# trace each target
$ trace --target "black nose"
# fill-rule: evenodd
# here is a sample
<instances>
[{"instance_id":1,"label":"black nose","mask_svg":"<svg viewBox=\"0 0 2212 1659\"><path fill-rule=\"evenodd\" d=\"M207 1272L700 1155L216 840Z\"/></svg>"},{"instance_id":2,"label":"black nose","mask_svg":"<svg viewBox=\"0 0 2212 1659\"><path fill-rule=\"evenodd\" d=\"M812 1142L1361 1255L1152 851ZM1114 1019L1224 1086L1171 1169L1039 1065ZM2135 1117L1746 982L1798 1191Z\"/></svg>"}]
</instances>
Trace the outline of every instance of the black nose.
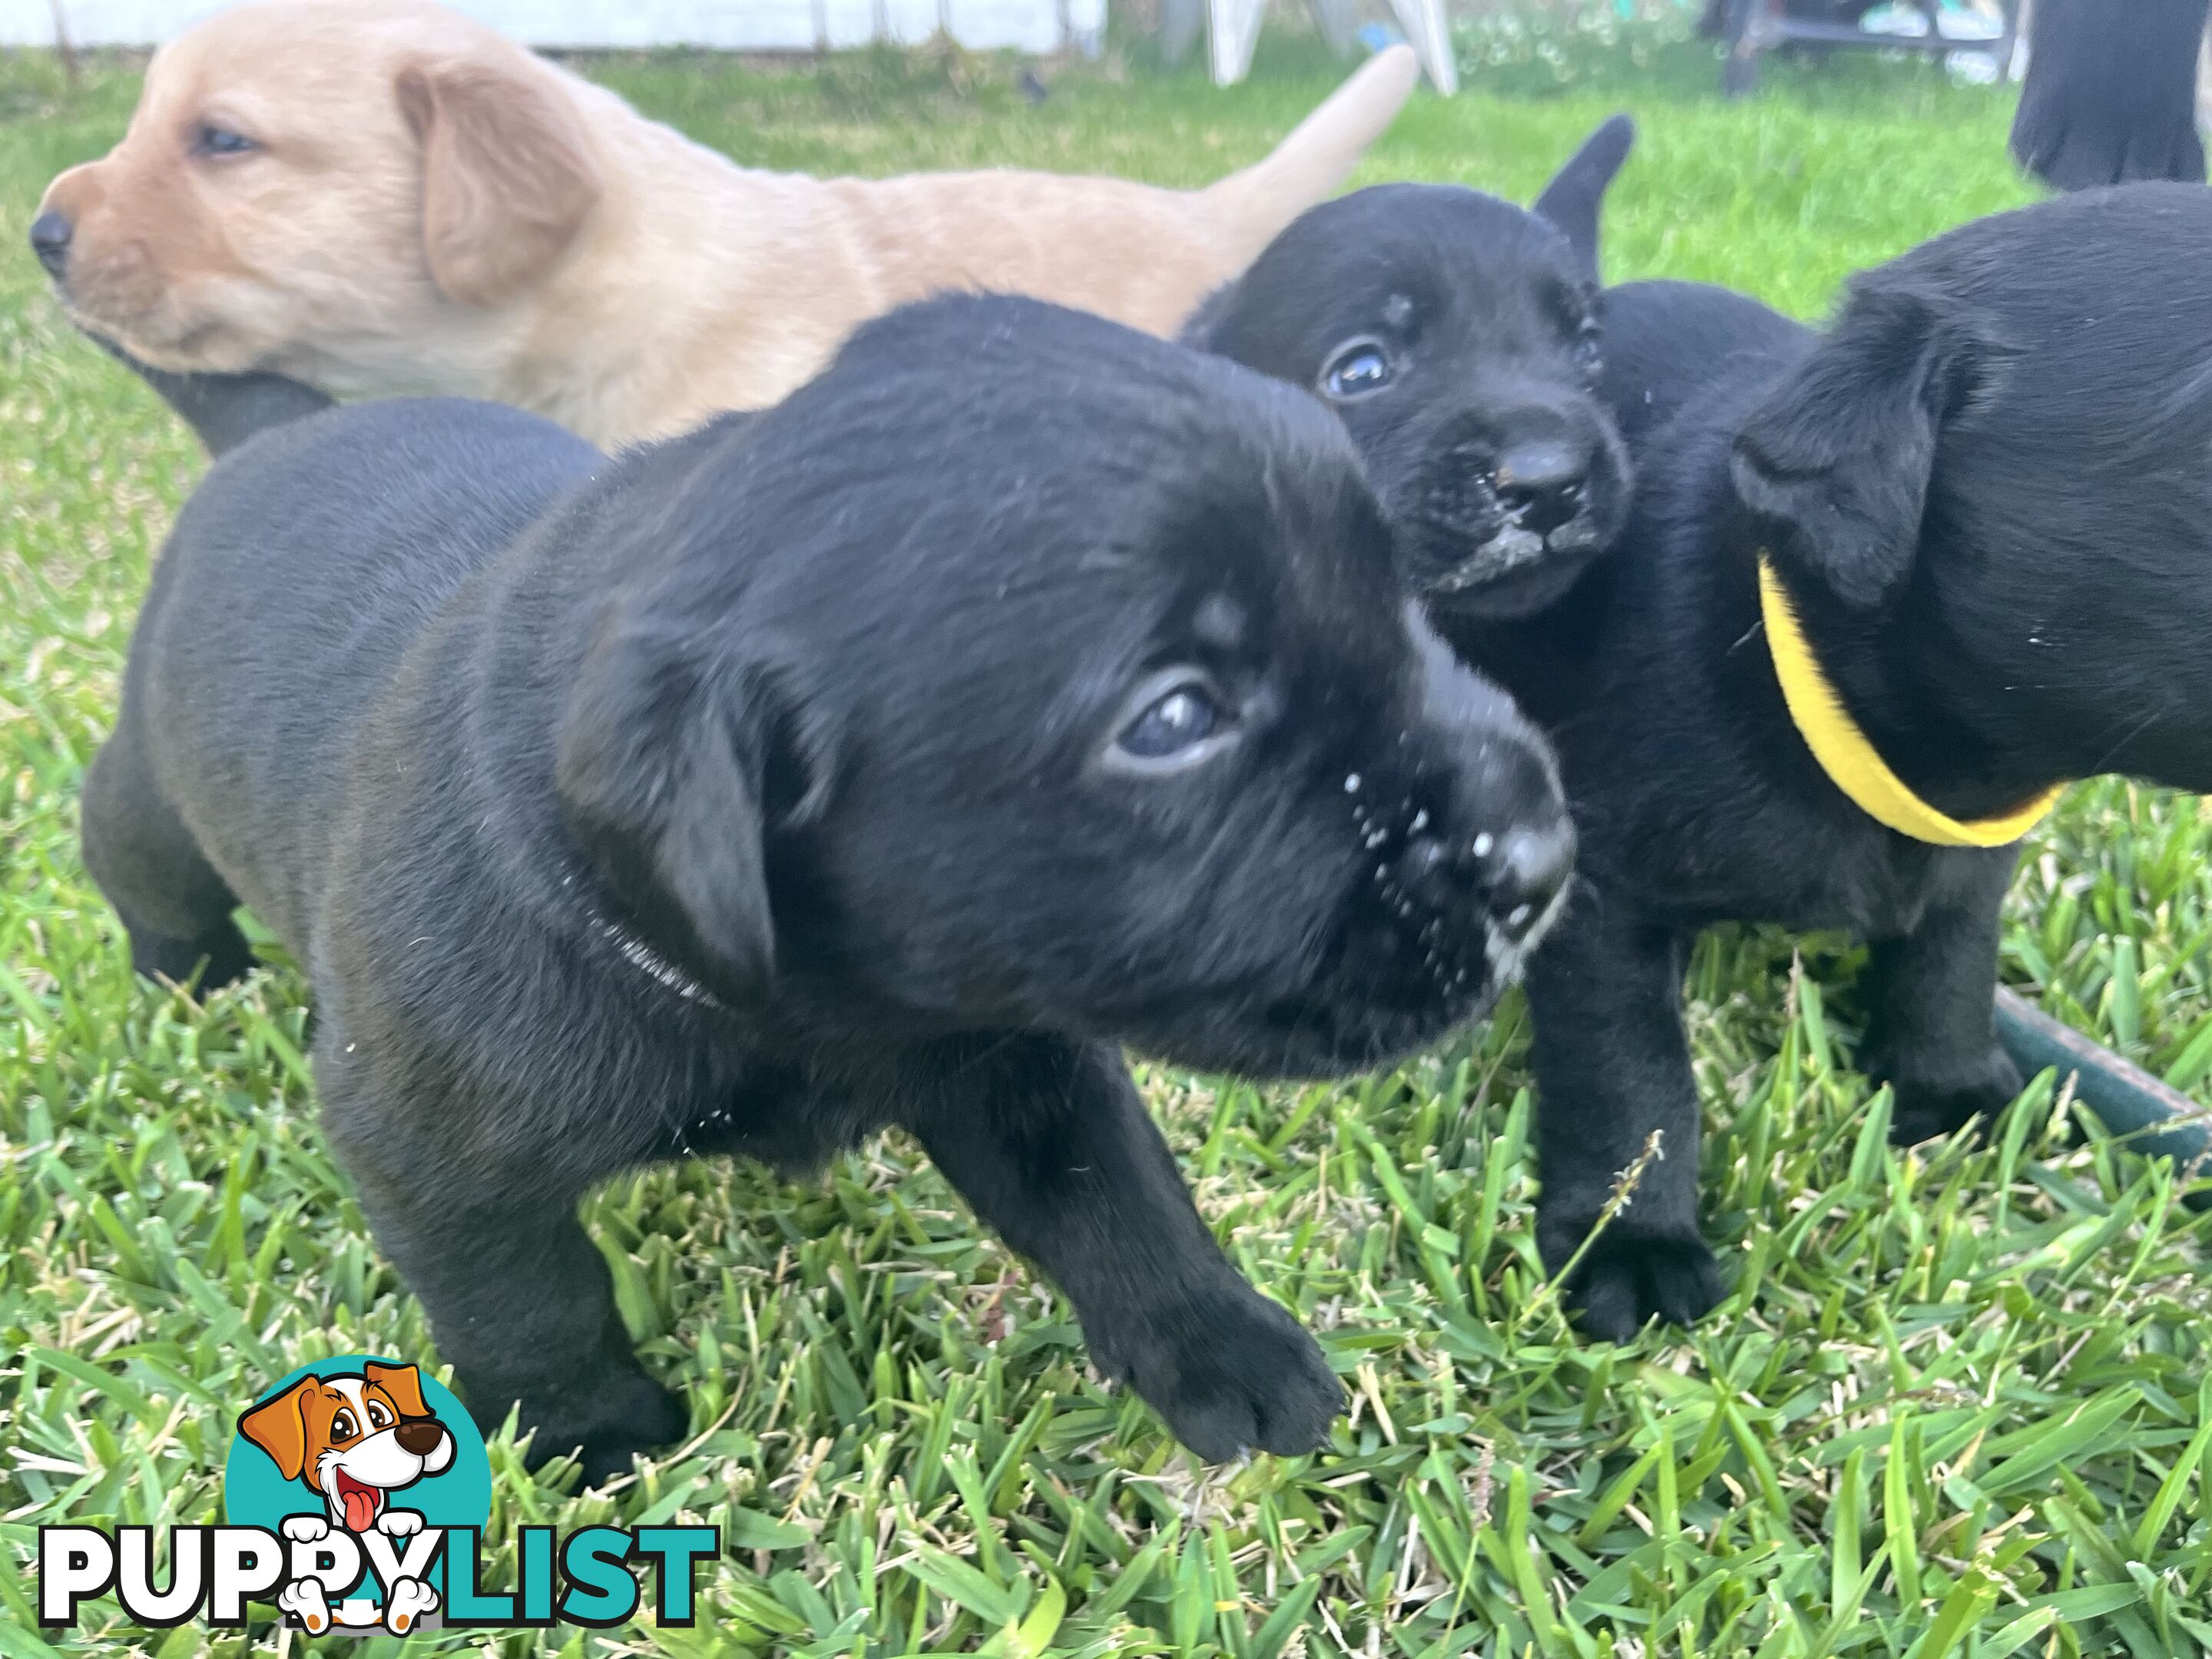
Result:
<instances>
[{"instance_id":1,"label":"black nose","mask_svg":"<svg viewBox=\"0 0 2212 1659\"><path fill-rule=\"evenodd\" d=\"M1495 926L1516 944L1525 939L1543 919L1572 872L1576 841L1570 821L1564 816L1541 827L1516 827L1495 840L1485 863L1489 879L1489 908Z\"/></svg>"},{"instance_id":2,"label":"black nose","mask_svg":"<svg viewBox=\"0 0 2212 1659\"><path fill-rule=\"evenodd\" d=\"M1541 924L1571 873L1577 840L1567 817L1539 810L1502 830L1480 830L1457 845L1430 832L1409 836L1389 872L1395 889L1436 914L1467 915L1470 900L1492 932L1511 945L1522 942Z\"/></svg>"},{"instance_id":3,"label":"black nose","mask_svg":"<svg viewBox=\"0 0 2212 1659\"><path fill-rule=\"evenodd\" d=\"M29 241L37 258L51 276L59 279L64 273L74 230L70 221L59 212L51 210L39 214L29 227Z\"/></svg>"},{"instance_id":4,"label":"black nose","mask_svg":"<svg viewBox=\"0 0 2212 1659\"><path fill-rule=\"evenodd\" d=\"M404 1419L395 1431L395 1438L404 1449L419 1457L426 1457L434 1451L444 1439L447 1431L441 1423L432 1418Z\"/></svg>"},{"instance_id":5,"label":"black nose","mask_svg":"<svg viewBox=\"0 0 2212 1659\"><path fill-rule=\"evenodd\" d=\"M1555 438L1516 443L1504 452L1494 470L1495 489L1501 505L1521 527L1543 537L1575 519L1583 509L1589 456L1572 444Z\"/></svg>"},{"instance_id":6,"label":"black nose","mask_svg":"<svg viewBox=\"0 0 2212 1659\"><path fill-rule=\"evenodd\" d=\"M1396 862L1376 872L1378 877L1454 925L1474 945L1486 933L1517 944L1536 927L1571 874L1576 840L1550 747L1498 686L1459 663L1414 603L1403 611L1407 630L1422 663L1419 721L1433 736L1437 769L1412 795L1414 805ZM1390 844L1385 824L1370 813L1360 820L1369 851L1379 854Z\"/></svg>"}]
</instances>

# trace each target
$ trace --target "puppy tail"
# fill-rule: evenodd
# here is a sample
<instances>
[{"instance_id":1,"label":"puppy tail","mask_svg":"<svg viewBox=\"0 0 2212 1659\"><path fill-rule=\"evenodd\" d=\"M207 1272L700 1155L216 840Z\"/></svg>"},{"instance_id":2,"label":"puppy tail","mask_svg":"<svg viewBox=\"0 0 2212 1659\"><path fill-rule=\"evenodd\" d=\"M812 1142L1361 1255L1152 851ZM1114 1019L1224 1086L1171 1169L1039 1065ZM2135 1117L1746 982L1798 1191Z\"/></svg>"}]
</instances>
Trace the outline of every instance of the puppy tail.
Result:
<instances>
[{"instance_id":1,"label":"puppy tail","mask_svg":"<svg viewBox=\"0 0 2212 1659\"><path fill-rule=\"evenodd\" d=\"M1234 265L1222 273L1224 277L1240 270L1299 214L1325 198L1349 176L1368 146L1388 128L1413 90L1419 76L1419 59L1411 46L1397 43L1376 54L1283 140L1267 157L1199 192L1203 213L1220 229Z\"/></svg>"},{"instance_id":2,"label":"puppy tail","mask_svg":"<svg viewBox=\"0 0 2212 1659\"><path fill-rule=\"evenodd\" d=\"M331 407L335 400L319 390L276 374L263 373L229 374L165 372L141 362L113 343L95 336L96 342L143 379L193 429L212 457L218 457L263 430Z\"/></svg>"}]
</instances>

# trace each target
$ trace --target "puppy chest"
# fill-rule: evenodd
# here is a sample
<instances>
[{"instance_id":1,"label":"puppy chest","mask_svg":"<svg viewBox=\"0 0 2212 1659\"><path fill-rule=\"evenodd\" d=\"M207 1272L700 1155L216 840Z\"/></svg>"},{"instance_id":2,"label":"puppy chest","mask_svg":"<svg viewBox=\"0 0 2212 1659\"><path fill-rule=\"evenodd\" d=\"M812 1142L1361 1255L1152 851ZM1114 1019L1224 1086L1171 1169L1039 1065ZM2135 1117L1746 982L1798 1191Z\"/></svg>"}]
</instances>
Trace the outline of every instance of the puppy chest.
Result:
<instances>
[{"instance_id":1,"label":"puppy chest","mask_svg":"<svg viewBox=\"0 0 2212 1659\"><path fill-rule=\"evenodd\" d=\"M1922 846L1869 823L1809 823L1793 815L1774 818L1746 815L1689 826L1655 816L1596 844L1586 835L1584 869L1600 888L1618 882L1646 908L1686 930L1727 921L1775 923L1797 931L1838 929L1869 940L1913 932L1930 906L1961 874L1967 854Z\"/></svg>"},{"instance_id":2,"label":"puppy chest","mask_svg":"<svg viewBox=\"0 0 2212 1659\"><path fill-rule=\"evenodd\" d=\"M793 1178L812 1174L837 1153L853 1146L884 1121L883 1111L869 1112L836 1091L826 1091L799 1066L775 1060L749 1067L741 1080L694 1093L671 1119L660 1155L675 1158L732 1156L755 1160Z\"/></svg>"}]
</instances>

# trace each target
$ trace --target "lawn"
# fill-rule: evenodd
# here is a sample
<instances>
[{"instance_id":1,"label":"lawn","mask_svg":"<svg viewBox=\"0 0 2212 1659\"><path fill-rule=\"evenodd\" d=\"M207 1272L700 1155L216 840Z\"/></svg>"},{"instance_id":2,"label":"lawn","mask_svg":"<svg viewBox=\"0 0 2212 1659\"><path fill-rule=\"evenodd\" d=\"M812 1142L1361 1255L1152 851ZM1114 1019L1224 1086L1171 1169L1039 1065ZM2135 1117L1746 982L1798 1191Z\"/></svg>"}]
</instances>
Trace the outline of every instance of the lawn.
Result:
<instances>
[{"instance_id":1,"label":"lawn","mask_svg":"<svg viewBox=\"0 0 2212 1659\"><path fill-rule=\"evenodd\" d=\"M2212 1287L2198 1276L2206 1222L2178 1206L2176 1178L2092 1136L2042 1079L1983 1149L1890 1150L1885 1103L1850 1066L1856 952L1753 930L1706 939L1691 970L1691 1020L1708 1113L1703 1189L1735 1293L1700 1328L1593 1346L1566 1325L1534 1258L1525 1020L1519 1006L1402 1071L1339 1086L1277 1090L1154 1070L1146 1087L1212 1221L1247 1273L1319 1331L1355 1402L1322 1455L1197 1469L1140 1405L1096 1383L1066 1307L975 1224L913 1146L892 1139L799 1188L725 1163L651 1171L597 1194L588 1213L649 1364L684 1392L694 1416L688 1443L608 1491L581 1496L563 1464L526 1476L510 1433L497 1439L489 1583L507 1583L517 1523L690 1520L720 1526L729 1549L696 1629L500 1636L493 1648L739 1654L1741 1656L2178 1655L2212 1649ZM240 1635L126 1629L100 1603L75 1638L33 1632L27 1561L43 1522L211 1520L234 1413L281 1373L335 1352L435 1357L420 1310L379 1257L316 1130L298 978L271 971L201 1007L133 980L119 929L78 866L75 795L103 732L148 562L202 461L159 405L66 327L21 236L43 182L118 136L137 92L128 68L92 61L72 87L49 58L0 56L0 1654L241 1651ZM1644 127L1609 214L1607 275L1705 277L1817 316L1848 272L2027 194L2002 154L2009 96L1876 62L1777 76L1756 102L1721 105L1710 59L1676 51L1646 74L1615 64L1553 94L1421 98L1374 154L1362 178L1456 179L1526 198L1595 121L1625 106ZM677 58L593 66L641 105L750 162L865 172L1007 161L1196 184L1259 154L1330 83L1328 66L1285 51L1231 94L1191 78L1071 71L1033 108L994 66L852 63L776 74ZM2037 836L2009 912L2004 971L2053 1011L2187 1088L2212 1079L2212 826L2193 800L2110 782L2084 786Z\"/></svg>"}]
</instances>

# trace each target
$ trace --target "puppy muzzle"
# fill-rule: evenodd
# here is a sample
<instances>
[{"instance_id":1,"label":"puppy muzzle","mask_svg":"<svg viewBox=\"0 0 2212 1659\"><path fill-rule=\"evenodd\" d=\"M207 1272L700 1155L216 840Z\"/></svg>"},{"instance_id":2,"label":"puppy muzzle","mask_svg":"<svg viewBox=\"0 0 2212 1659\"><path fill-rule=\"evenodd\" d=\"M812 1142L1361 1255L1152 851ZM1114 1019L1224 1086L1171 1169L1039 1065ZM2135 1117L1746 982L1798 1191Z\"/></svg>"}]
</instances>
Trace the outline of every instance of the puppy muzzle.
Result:
<instances>
[{"instance_id":1,"label":"puppy muzzle","mask_svg":"<svg viewBox=\"0 0 2212 1659\"><path fill-rule=\"evenodd\" d=\"M1418 955L1418 970L1441 996L1452 1000L1493 994L1517 974L1521 960L1556 918L1572 868L1577 840L1544 750L1501 732L1480 745L1474 780L1426 778L1419 787L1353 814L1364 852L1375 857L1370 875L1375 895L1402 928L1401 948Z\"/></svg>"},{"instance_id":2,"label":"puppy muzzle","mask_svg":"<svg viewBox=\"0 0 2212 1659\"><path fill-rule=\"evenodd\" d=\"M1453 422L1439 433L1413 479L1389 505L1404 534L1411 577L1419 590L1468 614L1508 617L1528 615L1558 599L1618 532L1624 469L1609 434L1595 422L1562 421L1550 416L1526 423L1510 416Z\"/></svg>"},{"instance_id":3,"label":"puppy muzzle","mask_svg":"<svg viewBox=\"0 0 2212 1659\"><path fill-rule=\"evenodd\" d=\"M1344 787L1360 859L1358 914L1343 967L1347 981L1365 987L1377 1008L1396 1009L1420 1042L1482 1011L1519 973L1523 959L1561 912L1577 842L1550 748L1498 688L1465 669L1410 605L1407 623L1422 658L1421 702L1387 766L1346 776Z\"/></svg>"}]
</instances>

